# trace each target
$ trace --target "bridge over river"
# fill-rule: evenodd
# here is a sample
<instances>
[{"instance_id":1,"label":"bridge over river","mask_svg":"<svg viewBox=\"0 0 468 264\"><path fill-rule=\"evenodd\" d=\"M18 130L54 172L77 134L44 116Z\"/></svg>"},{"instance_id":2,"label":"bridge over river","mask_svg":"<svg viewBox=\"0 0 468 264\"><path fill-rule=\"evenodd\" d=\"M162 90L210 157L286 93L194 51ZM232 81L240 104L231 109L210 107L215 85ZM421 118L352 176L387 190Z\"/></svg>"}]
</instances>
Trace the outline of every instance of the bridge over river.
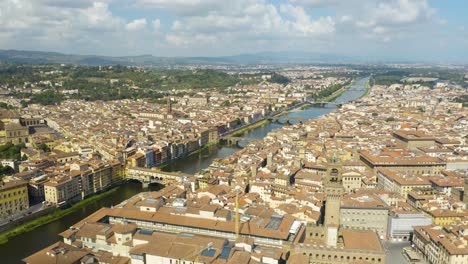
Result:
<instances>
[{"instance_id":1,"label":"bridge over river","mask_svg":"<svg viewBox=\"0 0 468 264\"><path fill-rule=\"evenodd\" d=\"M133 167L129 167L127 173L127 180L135 180L141 182L143 185L143 187L147 187L150 183L156 183L165 185L169 183L176 182L182 182L186 178L192 175L180 172L168 172L162 171L158 169L153 168Z\"/></svg>"}]
</instances>

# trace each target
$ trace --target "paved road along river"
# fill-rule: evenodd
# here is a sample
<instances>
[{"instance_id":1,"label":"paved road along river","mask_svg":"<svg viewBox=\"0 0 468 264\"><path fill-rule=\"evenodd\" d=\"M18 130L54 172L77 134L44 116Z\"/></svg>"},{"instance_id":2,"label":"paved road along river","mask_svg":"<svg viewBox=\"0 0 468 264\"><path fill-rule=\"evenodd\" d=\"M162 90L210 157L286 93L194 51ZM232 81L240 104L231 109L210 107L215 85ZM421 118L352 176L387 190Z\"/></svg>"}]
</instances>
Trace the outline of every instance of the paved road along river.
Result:
<instances>
[{"instance_id":1,"label":"paved road along river","mask_svg":"<svg viewBox=\"0 0 468 264\"><path fill-rule=\"evenodd\" d=\"M141 183L136 182L128 182L123 185L115 192L101 200L95 202L61 219L38 228L30 232L20 235L9 240L6 244L0 245L0 262L9 264L22 263L21 259L53 243L57 242L60 238L57 234L65 230L75 223L102 207L108 207L117 204L126 199L142 191ZM235 147L216 145L208 148L198 153L172 163L163 169L167 171L180 171L191 174L208 167L211 163L213 159L226 157L240 149ZM304 109L291 111L283 116L285 117L295 117L307 119L313 119L333 111L337 107L333 104L327 104L320 107L308 107ZM366 92L365 85L369 78L364 78L357 81L345 92L335 100L335 102L344 103L354 100L362 96ZM281 128L283 124L273 123L268 123L261 127L256 128L245 133L241 136L249 138L261 139L267 135L271 130ZM157 190L162 186L150 185L149 190Z\"/></svg>"}]
</instances>

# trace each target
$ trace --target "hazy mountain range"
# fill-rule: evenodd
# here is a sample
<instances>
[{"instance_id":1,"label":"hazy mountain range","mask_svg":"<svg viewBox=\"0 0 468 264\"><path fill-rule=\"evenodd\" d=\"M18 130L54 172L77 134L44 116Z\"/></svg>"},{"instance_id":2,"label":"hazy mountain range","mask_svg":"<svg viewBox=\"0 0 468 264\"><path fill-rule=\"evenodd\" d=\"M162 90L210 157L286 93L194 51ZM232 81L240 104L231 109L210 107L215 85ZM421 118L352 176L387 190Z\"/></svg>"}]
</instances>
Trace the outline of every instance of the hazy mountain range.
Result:
<instances>
[{"instance_id":1,"label":"hazy mountain range","mask_svg":"<svg viewBox=\"0 0 468 264\"><path fill-rule=\"evenodd\" d=\"M82 55L66 54L55 52L8 50L0 50L0 62L32 63L41 64L47 63L89 65L114 65L118 64L132 66L157 66L197 64L205 65L254 64L339 64L375 62L384 62L373 59L368 59L356 58L331 54L324 54L297 52L265 52L249 54L242 54L233 56L213 57L158 57L149 55L114 57L110 56L90 55Z\"/></svg>"}]
</instances>

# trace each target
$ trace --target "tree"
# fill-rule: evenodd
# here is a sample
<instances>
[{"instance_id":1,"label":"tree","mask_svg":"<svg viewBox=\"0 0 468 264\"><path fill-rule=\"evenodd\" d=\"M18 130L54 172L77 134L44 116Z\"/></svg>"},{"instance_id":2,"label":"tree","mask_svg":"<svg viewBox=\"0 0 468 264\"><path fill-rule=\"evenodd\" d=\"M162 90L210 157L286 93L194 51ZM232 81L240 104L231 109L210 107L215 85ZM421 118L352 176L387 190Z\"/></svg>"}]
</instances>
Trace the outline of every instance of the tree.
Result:
<instances>
[{"instance_id":1,"label":"tree","mask_svg":"<svg viewBox=\"0 0 468 264\"><path fill-rule=\"evenodd\" d=\"M40 144L36 147L44 152L50 152L51 150L47 144L43 143Z\"/></svg>"},{"instance_id":2,"label":"tree","mask_svg":"<svg viewBox=\"0 0 468 264\"><path fill-rule=\"evenodd\" d=\"M290 82L289 78L288 78L285 76L275 73L271 76L270 82L275 83L284 84L288 84Z\"/></svg>"},{"instance_id":3,"label":"tree","mask_svg":"<svg viewBox=\"0 0 468 264\"><path fill-rule=\"evenodd\" d=\"M1 163L0 166L0 176L2 176L12 174L15 172L14 169L9 166L3 166Z\"/></svg>"},{"instance_id":4,"label":"tree","mask_svg":"<svg viewBox=\"0 0 468 264\"><path fill-rule=\"evenodd\" d=\"M4 145L0 145L0 159L9 159L20 160L21 158L21 153L20 155L21 149L25 147L24 143L16 145L15 145L11 143L8 143Z\"/></svg>"}]
</instances>

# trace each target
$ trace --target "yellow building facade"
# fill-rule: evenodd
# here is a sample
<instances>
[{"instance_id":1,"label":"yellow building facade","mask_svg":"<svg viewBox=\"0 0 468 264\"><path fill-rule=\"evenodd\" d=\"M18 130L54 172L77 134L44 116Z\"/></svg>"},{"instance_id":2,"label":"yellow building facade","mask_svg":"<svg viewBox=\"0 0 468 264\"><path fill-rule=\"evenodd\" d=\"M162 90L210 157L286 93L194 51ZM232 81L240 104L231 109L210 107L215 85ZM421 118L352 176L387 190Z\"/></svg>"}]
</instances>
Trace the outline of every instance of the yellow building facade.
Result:
<instances>
[{"instance_id":1,"label":"yellow building facade","mask_svg":"<svg viewBox=\"0 0 468 264\"><path fill-rule=\"evenodd\" d=\"M27 185L27 181L19 180L12 181L7 181L9 182L0 181L0 219L3 219L13 214L18 213L25 210L29 208L29 202Z\"/></svg>"}]
</instances>

